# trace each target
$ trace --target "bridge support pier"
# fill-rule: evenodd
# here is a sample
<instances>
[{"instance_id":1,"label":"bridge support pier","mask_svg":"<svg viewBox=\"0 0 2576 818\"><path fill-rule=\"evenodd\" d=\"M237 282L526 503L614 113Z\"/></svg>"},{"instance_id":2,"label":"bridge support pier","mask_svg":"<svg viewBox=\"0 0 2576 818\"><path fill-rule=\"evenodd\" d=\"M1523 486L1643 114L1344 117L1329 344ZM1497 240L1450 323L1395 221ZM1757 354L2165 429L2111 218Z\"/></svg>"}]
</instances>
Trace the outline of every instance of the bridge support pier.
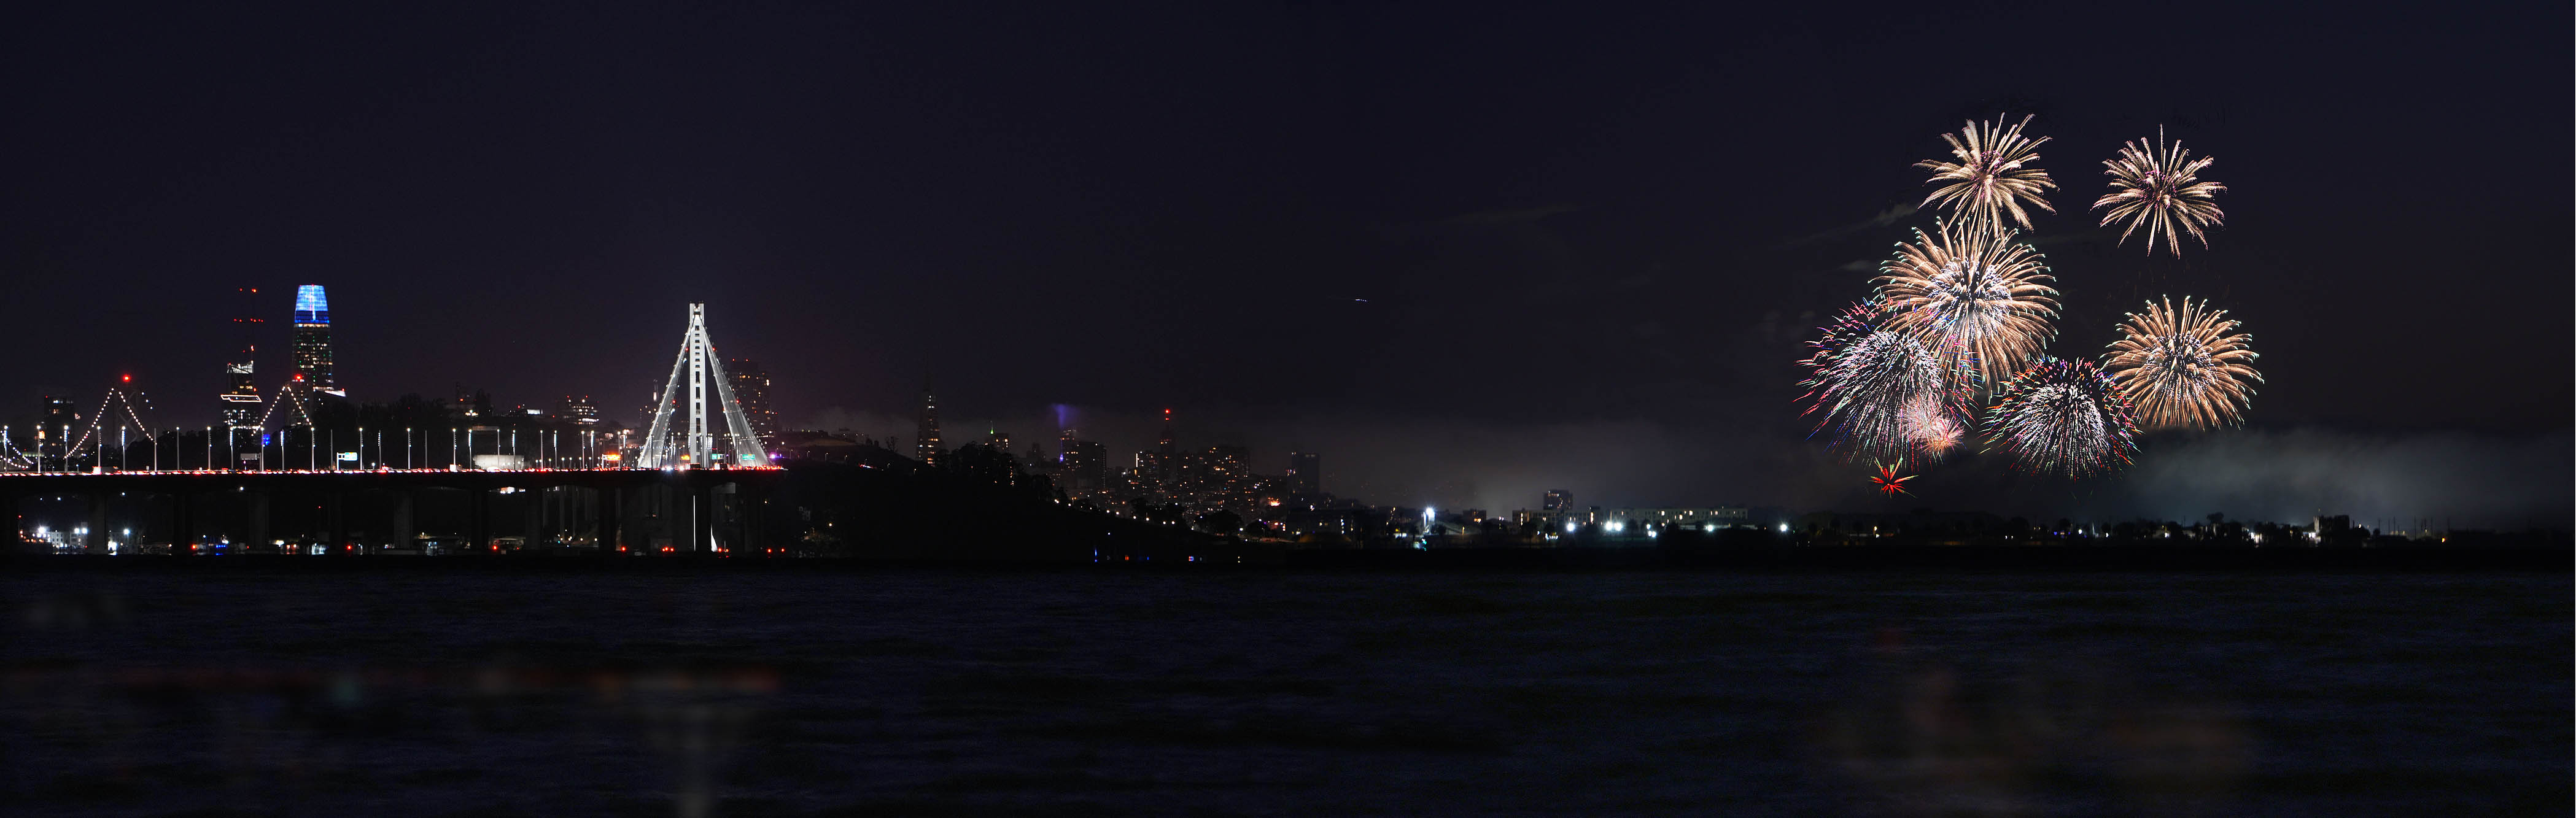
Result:
<instances>
[{"instance_id":1,"label":"bridge support pier","mask_svg":"<svg viewBox=\"0 0 2576 818\"><path fill-rule=\"evenodd\" d=\"M84 539L84 552L92 554L104 554L109 553L107 542L108 507L106 491L99 491L86 494L87 506L87 516L86 535Z\"/></svg>"},{"instance_id":2,"label":"bridge support pier","mask_svg":"<svg viewBox=\"0 0 2576 818\"><path fill-rule=\"evenodd\" d=\"M544 528L545 508L551 489L538 489L533 492L523 489L519 494L526 495L521 498L523 524L521 531L523 547L533 549L549 543L550 533Z\"/></svg>"},{"instance_id":3,"label":"bridge support pier","mask_svg":"<svg viewBox=\"0 0 2576 818\"><path fill-rule=\"evenodd\" d=\"M348 516L349 493L344 490L332 492L329 496L329 524L330 538L326 553L336 553L346 549L350 550L350 530Z\"/></svg>"},{"instance_id":4,"label":"bridge support pier","mask_svg":"<svg viewBox=\"0 0 2576 818\"><path fill-rule=\"evenodd\" d=\"M622 553L625 547L623 535L624 511L624 489L616 487L607 487L599 490L596 496L600 506L596 519L599 532L597 538L603 554Z\"/></svg>"},{"instance_id":5,"label":"bridge support pier","mask_svg":"<svg viewBox=\"0 0 2576 818\"><path fill-rule=\"evenodd\" d=\"M175 490L167 494L171 507L171 527L170 542L171 554L175 556L186 556L195 553L194 544L197 539L195 505L196 493L185 490Z\"/></svg>"},{"instance_id":6,"label":"bridge support pier","mask_svg":"<svg viewBox=\"0 0 2576 818\"><path fill-rule=\"evenodd\" d=\"M409 550L417 545L415 517L415 490L400 490L393 493L392 524L390 530L393 548Z\"/></svg>"},{"instance_id":7,"label":"bridge support pier","mask_svg":"<svg viewBox=\"0 0 2576 818\"><path fill-rule=\"evenodd\" d=\"M720 517L715 487L710 485L697 488L690 492L693 499L693 514L691 518L693 547L695 551L713 552L725 546L717 536Z\"/></svg>"},{"instance_id":8,"label":"bridge support pier","mask_svg":"<svg viewBox=\"0 0 2576 818\"><path fill-rule=\"evenodd\" d=\"M278 553L278 547L273 544L271 535L270 498L266 490L244 492L246 521L249 532L245 551L259 553Z\"/></svg>"},{"instance_id":9,"label":"bridge support pier","mask_svg":"<svg viewBox=\"0 0 2576 818\"><path fill-rule=\"evenodd\" d=\"M27 530L19 511L19 495L12 493L0 493L0 518L5 518L12 529L10 535L11 553L16 553L21 550Z\"/></svg>"},{"instance_id":10,"label":"bridge support pier","mask_svg":"<svg viewBox=\"0 0 2576 818\"><path fill-rule=\"evenodd\" d=\"M468 489L468 513L469 519L467 527L469 542L467 552L481 554L492 552L492 540L489 524L489 489L479 488Z\"/></svg>"}]
</instances>

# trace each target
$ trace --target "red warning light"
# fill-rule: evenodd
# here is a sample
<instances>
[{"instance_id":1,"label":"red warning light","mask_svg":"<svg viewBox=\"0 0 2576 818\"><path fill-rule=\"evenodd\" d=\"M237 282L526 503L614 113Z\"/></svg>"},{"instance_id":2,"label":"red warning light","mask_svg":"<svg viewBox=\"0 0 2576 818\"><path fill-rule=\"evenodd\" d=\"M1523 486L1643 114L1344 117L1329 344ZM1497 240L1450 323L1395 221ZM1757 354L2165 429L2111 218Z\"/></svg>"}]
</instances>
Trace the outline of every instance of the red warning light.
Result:
<instances>
[{"instance_id":1,"label":"red warning light","mask_svg":"<svg viewBox=\"0 0 2576 818\"><path fill-rule=\"evenodd\" d=\"M121 376L122 382L130 383L132 379L131 374L126 374Z\"/></svg>"}]
</instances>

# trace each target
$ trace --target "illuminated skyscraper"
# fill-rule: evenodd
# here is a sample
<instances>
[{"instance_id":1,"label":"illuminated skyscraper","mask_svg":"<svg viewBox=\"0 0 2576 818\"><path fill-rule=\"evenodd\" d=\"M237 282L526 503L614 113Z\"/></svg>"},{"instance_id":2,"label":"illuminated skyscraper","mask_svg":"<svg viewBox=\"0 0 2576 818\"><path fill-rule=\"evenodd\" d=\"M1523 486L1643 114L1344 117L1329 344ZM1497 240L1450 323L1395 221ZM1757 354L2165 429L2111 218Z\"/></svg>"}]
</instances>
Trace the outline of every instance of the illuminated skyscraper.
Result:
<instances>
[{"instance_id":1,"label":"illuminated skyscraper","mask_svg":"<svg viewBox=\"0 0 2576 818\"><path fill-rule=\"evenodd\" d=\"M226 426L239 429L254 425L258 419L261 400L255 381L256 328L265 320L246 315L230 319L242 328L243 340L239 360L224 364L229 381L227 390L219 394L222 418ZM239 306L246 312L255 312L257 288L236 289L236 298L250 302Z\"/></svg>"},{"instance_id":2,"label":"illuminated skyscraper","mask_svg":"<svg viewBox=\"0 0 2576 818\"><path fill-rule=\"evenodd\" d=\"M774 411L766 398L770 380L758 362L750 359L732 359L727 361L727 373L732 381L732 390L754 434L770 447L777 444L777 427Z\"/></svg>"},{"instance_id":3,"label":"illuminated skyscraper","mask_svg":"<svg viewBox=\"0 0 2576 818\"><path fill-rule=\"evenodd\" d=\"M935 465L939 455L941 446L937 415L937 407L930 380L926 374L924 383L916 441L916 459L926 465Z\"/></svg>"},{"instance_id":4,"label":"illuminated skyscraper","mask_svg":"<svg viewBox=\"0 0 2576 818\"><path fill-rule=\"evenodd\" d=\"M1172 410L1167 408L1163 413L1163 422L1156 449L1158 471L1157 478L1168 483L1178 478L1178 455Z\"/></svg>"},{"instance_id":5,"label":"illuminated skyscraper","mask_svg":"<svg viewBox=\"0 0 2576 818\"><path fill-rule=\"evenodd\" d=\"M295 370L305 389L345 397L345 391L337 385L332 347L330 314L323 285L300 285L296 298L294 316L293 354Z\"/></svg>"},{"instance_id":6,"label":"illuminated skyscraper","mask_svg":"<svg viewBox=\"0 0 2576 818\"><path fill-rule=\"evenodd\" d=\"M74 403L70 400L46 396L42 418L35 435L39 457L53 457L60 461L68 456L74 436L82 421L82 417Z\"/></svg>"},{"instance_id":7,"label":"illuminated skyscraper","mask_svg":"<svg viewBox=\"0 0 2576 818\"><path fill-rule=\"evenodd\" d=\"M1137 452L1134 461L1134 476L1140 480L1151 481L1157 485L1157 490L1165 490L1177 477L1178 460L1173 425L1172 410L1166 409L1163 413L1163 424L1160 437L1155 450Z\"/></svg>"},{"instance_id":8,"label":"illuminated skyscraper","mask_svg":"<svg viewBox=\"0 0 2576 818\"><path fill-rule=\"evenodd\" d=\"M258 417L261 400L253 379L255 362L248 360L224 364L230 381L229 388L219 395L223 422L227 427L242 428L254 424ZM244 350L246 359L250 350Z\"/></svg>"},{"instance_id":9,"label":"illuminated skyscraper","mask_svg":"<svg viewBox=\"0 0 2576 818\"><path fill-rule=\"evenodd\" d=\"M1320 482L1321 474L1318 453L1304 451L1292 451L1285 477L1288 489L1293 494L1312 495L1321 494Z\"/></svg>"},{"instance_id":10,"label":"illuminated skyscraper","mask_svg":"<svg viewBox=\"0 0 2576 818\"><path fill-rule=\"evenodd\" d=\"M1075 429L1065 428L1060 435L1058 486L1069 495L1084 495L1100 492L1108 487L1108 452L1106 446L1098 442L1079 440Z\"/></svg>"}]
</instances>

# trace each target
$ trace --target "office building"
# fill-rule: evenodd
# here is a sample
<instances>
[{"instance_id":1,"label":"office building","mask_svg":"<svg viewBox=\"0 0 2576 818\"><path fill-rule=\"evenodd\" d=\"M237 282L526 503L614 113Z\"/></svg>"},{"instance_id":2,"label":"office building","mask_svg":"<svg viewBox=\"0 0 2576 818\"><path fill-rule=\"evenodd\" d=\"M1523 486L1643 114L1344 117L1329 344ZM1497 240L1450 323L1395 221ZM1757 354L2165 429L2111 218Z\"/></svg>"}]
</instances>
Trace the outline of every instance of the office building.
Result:
<instances>
[{"instance_id":1,"label":"office building","mask_svg":"<svg viewBox=\"0 0 2576 818\"><path fill-rule=\"evenodd\" d=\"M47 396L44 400L44 408L35 437L39 456L61 459L69 457L71 444L75 442L75 437L84 419L72 400Z\"/></svg>"},{"instance_id":2,"label":"office building","mask_svg":"<svg viewBox=\"0 0 2576 818\"><path fill-rule=\"evenodd\" d=\"M255 317L244 316L231 319L233 323L240 324L243 331L243 342L238 361L226 363L227 389L219 394L220 416L225 426L237 430L253 426L259 419L262 401L255 380L256 337L251 333L265 320ZM236 298L252 300L241 307L246 311L256 311L255 288L237 288Z\"/></svg>"},{"instance_id":3,"label":"office building","mask_svg":"<svg viewBox=\"0 0 2576 818\"><path fill-rule=\"evenodd\" d=\"M596 426L599 422L598 411L586 395L577 399L571 396L564 396L559 402L554 413L557 418L584 427Z\"/></svg>"},{"instance_id":4,"label":"office building","mask_svg":"<svg viewBox=\"0 0 2576 818\"><path fill-rule=\"evenodd\" d=\"M1319 454L1308 451L1292 451L1285 477L1288 491L1294 494L1313 496L1322 493Z\"/></svg>"},{"instance_id":5,"label":"office building","mask_svg":"<svg viewBox=\"0 0 2576 818\"><path fill-rule=\"evenodd\" d=\"M729 378L731 391L753 433L765 446L774 445L778 439L779 430L769 396L770 380L758 361L747 359L728 359L725 364L725 375Z\"/></svg>"},{"instance_id":6,"label":"office building","mask_svg":"<svg viewBox=\"0 0 2576 818\"><path fill-rule=\"evenodd\" d=\"M1095 441L1076 440L1071 437L1072 430L1068 429L1064 440L1060 471L1062 488L1071 496L1097 494L1111 488L1109 454L1105 445Z\"/></svg>"},{"instance_id":7,"label":"office building","mask_svg":"<svg viewBox=\"0 0 2576 818\"><path fill-rule=\"evenodd\" d=\"M249 427L258 422L261 406L261 399L254 381L254 361L246 360L224 365L230 383L226 391L219 394L221 418L226 427L237 429Z\"/></svg>"}]
</instances>

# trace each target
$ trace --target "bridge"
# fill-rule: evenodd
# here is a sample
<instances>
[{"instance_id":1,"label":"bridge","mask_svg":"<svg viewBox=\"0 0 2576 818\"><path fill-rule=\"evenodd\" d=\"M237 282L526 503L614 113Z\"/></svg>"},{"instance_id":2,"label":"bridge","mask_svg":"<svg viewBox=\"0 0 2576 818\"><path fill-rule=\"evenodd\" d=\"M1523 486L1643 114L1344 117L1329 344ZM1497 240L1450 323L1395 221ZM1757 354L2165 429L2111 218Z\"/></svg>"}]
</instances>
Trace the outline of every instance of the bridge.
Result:
<instances>
[{"instance_id":1,"label":"bridge","mask_svg":"<svg viewBox=\"0 0 2576 818\"><path fill-rule=\"evenodd\" d=\"M0 475L0 510L21 523L20 537L30 548L94 554L445 554L535 552L763 554L775 551L765 535L769 496L786 472L773 468L302 471L179 471ZM74 521L68 532L61 525L25 527L29 517Z\"/></svg>"},{"instance_id":2,"label":"bridge","mask_svg":"<svg viewBox=\"0 0 2576 818\"><path fill-rule=\"evenodd\" d=\"M706 329L703 304L690 304L681 348L649 430L641 441L551 430L522 441L514 418L433 427L343 424L317 418L315 393L298 375L281 389L255 424L158 431L146 424L125 378L102 399L84 431L38 427L36 452L23 451L0 427L0 507L16 525L19 551L108 554L376 553L439 554L586 549L597 553L777 552L763 538L769 493L785 475L770 462L733 395ZM270 432L271 419L295 421Z\"/></svg>"}]
</instances>

